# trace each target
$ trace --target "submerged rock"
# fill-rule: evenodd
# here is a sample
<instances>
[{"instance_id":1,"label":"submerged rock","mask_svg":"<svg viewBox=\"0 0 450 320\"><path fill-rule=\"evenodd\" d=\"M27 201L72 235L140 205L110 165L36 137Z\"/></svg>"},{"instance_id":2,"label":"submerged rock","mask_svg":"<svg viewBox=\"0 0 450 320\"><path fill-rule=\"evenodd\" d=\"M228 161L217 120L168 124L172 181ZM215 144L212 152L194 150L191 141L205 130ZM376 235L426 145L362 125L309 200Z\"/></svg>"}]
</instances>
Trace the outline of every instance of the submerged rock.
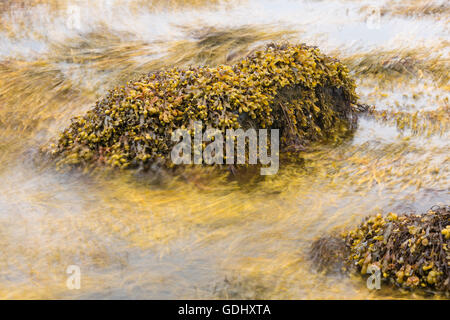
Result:
<instances>
[{"instance_id":1,"label":"submerged rock","mask_svg":"<svg viewBox=\"0 0 450 320\"><path fill-rule=\"evenodd\" d=\"M257 51L231 66L176 68L154 72L112 90L89 111L85 115L73 119L71 125L62 132L56 143L45 149L56 160L58 168L69 167L93 168L102 165L113 167L149 169L155 162L169 168L173 166L170 160L170 152L175 143L171 141L171 133L178 128L192 130L194 121L203 121L203 130L207 127L222 130L255 128L280 129L280 152L301 150L313 141L335 137L354 128L356 123L353 105L357 102L354 81L349 77L347 68L337 60L324 55L316 48L303 45L271 44L261 51Z\"/></svg>"},{"instance_id":2,"label":"submerged rock","mask_svg":"<svg viewBox=\"0 0 450 320\"><path fill-rule=\"evenodd\" d=\"M342 258L350 254L350 249L346 246L345 242L342 238L330 236L326 236L314 241L310 249L309 256L315 268L319 271L325 271L325 273L338 273L344 271L346 268L346 261Z\"/></svg>"},{"instance_id":3,"label":"submerged rock","mask_svg":"<svg viewBox=\"0 0 450 320\"><path fill-rule=\"evenodd\" d=\"M340 237L325 237L315 241L311 249L311 258L315 264L331 272L338 265L342 265L346 271L367 274L368 267L377 268L380 272L382 281L389 282L400 287L410 289L421 288L434 291L450 293L450 206L438 207L436 206L424 214L401 214L389 213L386 217L380 214L366 218L358 227L345 233Z\"/></svg>"}]
</instances>

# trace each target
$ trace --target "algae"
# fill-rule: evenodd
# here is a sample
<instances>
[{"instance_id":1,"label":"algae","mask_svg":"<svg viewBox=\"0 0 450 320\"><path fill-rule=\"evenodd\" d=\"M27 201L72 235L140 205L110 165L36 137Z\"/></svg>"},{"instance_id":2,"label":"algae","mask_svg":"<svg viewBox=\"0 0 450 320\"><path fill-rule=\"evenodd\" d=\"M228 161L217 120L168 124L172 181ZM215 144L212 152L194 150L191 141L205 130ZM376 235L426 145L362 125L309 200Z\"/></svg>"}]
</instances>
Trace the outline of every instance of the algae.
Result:
<instances>
[{"instance_id":1,"label":"algae","mask_svg":"<svg viewBox=\"0 0 450 320\"><path fill-rule=\"evenodd\" d=\"M219 129L224 133L226 129L255 128L280 129L280 151L301 150L311 142L331 138L354 129L356 124L354 105L357 101L354 81L350 78L348 69L337 60L321 53L318 48L305 45L268 44L263 50L256 51L232 65L220 65L216 67L199 66L186 68L174 68L152 72L135 81L131 81L112 90L90 110L85 115L74 118L69 127L62 132L56 143L42 149L56 160L58 168L82 168L89 169L104 165L115 168L137 168L148 170L155 162L166 168L174 167L169 157L172 147L171 135L177 128L192 130L194 121L202 121L204 126Z\"/></svg>"},{"instance_id":2,"label":"algae","mask_svg":"<svg viewBox=\"0 0 450 320\"><path fill-rule=\"evenodd\" d=\"M450 206L434 206L427 212L423 214L396 214L391 212L385 216L379 214L367 217L359 226L352 230L344 232L340 237L323 237L312 243L310 257L319 270L330 272L338 270L366 275L369 267L374 266L380 271L382 281L401 288L412 290L418 288L428 292L442 292L449 294L450 288Z\"/></svg>"}]
</instances>

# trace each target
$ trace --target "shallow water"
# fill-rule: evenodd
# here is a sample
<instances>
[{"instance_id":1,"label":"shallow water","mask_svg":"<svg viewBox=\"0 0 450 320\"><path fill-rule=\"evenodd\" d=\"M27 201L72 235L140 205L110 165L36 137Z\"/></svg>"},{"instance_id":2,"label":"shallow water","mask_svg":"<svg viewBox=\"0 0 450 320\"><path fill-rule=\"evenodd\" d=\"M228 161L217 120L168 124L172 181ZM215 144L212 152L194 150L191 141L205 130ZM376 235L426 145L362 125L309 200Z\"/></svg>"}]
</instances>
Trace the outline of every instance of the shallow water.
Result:
<instances>
[{"instance_id":1,"label":"shallow water","mask_svg":"<svg viewBox=\"0 0 450 320\"><path fill-rule=\"evenodd\" d=\"M36 0L32 1L3 1L0 7L0 214L0 298L264 298L277 299L344 298L348 299L423 298L419 295L384 287L378 292L370 292L361 278L325 275L314 271L307 258L310 242L319 236L355 226L362 217L379 212L425 211L433 205L449 203L449 8L445 1L412 1L406 6L402 2L333 0L329 1L152 1L126 0L95 1ZM361 102L377 106L375 114L362 117L355 135L339 145L314 146L304 155L305 165L283 165L277 175L250 184L216 176L194 182L176 178L157 185L125 173L107 177L61 175L32 161L38 146L45 144L69 123L71 117L83 113L110 88L139 74L174 65L231 63L257 46L275 40L286 40L317 45L326 53L338 57L348 65L358 83ZM70 265L80 265L82 276L81 290L68 290L66 268ZM382 14L379 20L372 14L373 4Z\"/></svg>"}]
</instances>

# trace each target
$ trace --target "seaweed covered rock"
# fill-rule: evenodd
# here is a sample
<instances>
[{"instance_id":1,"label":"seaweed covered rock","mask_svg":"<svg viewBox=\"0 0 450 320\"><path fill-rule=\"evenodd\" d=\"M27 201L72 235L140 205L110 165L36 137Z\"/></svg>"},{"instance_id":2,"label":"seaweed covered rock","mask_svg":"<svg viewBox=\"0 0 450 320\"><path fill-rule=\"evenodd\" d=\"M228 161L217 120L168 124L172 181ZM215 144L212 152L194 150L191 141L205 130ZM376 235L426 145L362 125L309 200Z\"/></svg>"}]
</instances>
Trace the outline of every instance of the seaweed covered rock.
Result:
<instances>
[{"instance_id":1,"label":"seaweed covered rock","mask_svg":"<svg viewBox=\"0 0 450 320\"><path fill-rule=\"evenodd\" d=\"M202 121L204 129L208 127L218 129L225 133L226 129L255 128L280 129L280 151L300 150L313 141L332 137L354 128L356 119L352 105L357 101L354 81L349 77L347 68L335 59L325 56L316 48L304 45L270 44L263 50L255 52L232 66L176 68L153 72L136 81L130 81L125 85L112 90L89 111L85 115L73 119L71 125L62 132L57 142L51 145L50 153L57 162L58 167L79 167L90 168L103 164L113 167L149 169L154 162L171 168L170 153L175 142L171 142L171 134L177 129L192 130L194 121Z\"/></svg>"},{"instance_id":2,"label":"seaweed covered rock","mask_svg":"<svg viewBox=\"0 0 450 320\"><path fill-rule=\"evenodd\" d=\"M344 233L342 238L322 238L313 243L311 252L313 261L322 263L332 261L328 267L338 264L332 257L341 256L341 262L347 270L365 275L370 265L380 269L382 279L403 288L411 289L420 288L435 291L450 293L450 206L434 207L424 214L401 214L389 213L386 217L380 214L368 217L355 229ZM339 242L339 246L327 246L324 250L323 245L335 242ZM321 252L316 250L322 248Z\"/></svg>"}]
</instances>

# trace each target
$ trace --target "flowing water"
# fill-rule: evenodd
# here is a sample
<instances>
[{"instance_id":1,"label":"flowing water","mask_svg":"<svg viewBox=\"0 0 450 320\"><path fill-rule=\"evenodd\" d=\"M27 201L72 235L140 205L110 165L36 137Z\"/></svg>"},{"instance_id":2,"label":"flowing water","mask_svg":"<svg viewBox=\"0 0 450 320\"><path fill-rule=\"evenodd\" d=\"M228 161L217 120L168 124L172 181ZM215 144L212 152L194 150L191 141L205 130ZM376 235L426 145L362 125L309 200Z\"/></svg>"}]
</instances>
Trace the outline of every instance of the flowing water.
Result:
<instances>
[{"instance_id":1,"label":"flowing water","mask_svg":"<svg viewBox=\"0 0 450 320\"><path fill-rule=\"evenodd\" d=\"M402 298L424 298L420 295L384 287L378 292L368 291L363 278L316 273L307 256L311 241L324 234L332 234L354 226L365 216L379 212L425 211L433 205L449 203L449 46L450 8L447 1L265 0L207 1L81 0L0 0L0 298L253 298L276 299L342 298L349 299ZM353 137L338 145L315 146L304 155L304 165L283 165L277 175L248 184L217 175L197 182L173 179L161 184L154 184L126 172L106 176L65 176L34 162L37 149L69 124L71 117L82 114L109 89L143 73L171 66L231 63L265 42L286 40L316 45L324 52L337 57L348 65L357 82L361 102L377 106L374 115L363 116ZM68 290L66 269L70 264L81 267L81 290Z\"/></svg>"}]
</instances>

